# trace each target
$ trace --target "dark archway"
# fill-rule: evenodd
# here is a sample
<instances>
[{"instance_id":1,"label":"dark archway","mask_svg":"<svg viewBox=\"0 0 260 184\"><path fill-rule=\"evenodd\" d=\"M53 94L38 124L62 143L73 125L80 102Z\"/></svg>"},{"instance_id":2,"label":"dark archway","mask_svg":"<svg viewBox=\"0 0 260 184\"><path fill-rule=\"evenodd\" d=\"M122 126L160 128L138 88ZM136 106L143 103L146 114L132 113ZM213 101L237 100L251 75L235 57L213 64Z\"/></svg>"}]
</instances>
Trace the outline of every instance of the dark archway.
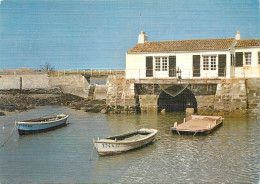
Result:
<instances>
[{"instance_id":1,"label":"dark archway","mask_svg":"<svg viewBox=\"0 0 260 184\"><path fill-rule=\"evenodd\" d=\"M174 97L164 91L161 92L158 99L158 112L161 112L161 110L165 109L166 112L185 112L186 110L186 108L194 108L194 112L197 112L197 101L194 95L190 90L186 88L181 93ZM168 88L167 89L171 88L173 89L177 87L175 86L171 86Z\"/></svg>"}]
</instances>

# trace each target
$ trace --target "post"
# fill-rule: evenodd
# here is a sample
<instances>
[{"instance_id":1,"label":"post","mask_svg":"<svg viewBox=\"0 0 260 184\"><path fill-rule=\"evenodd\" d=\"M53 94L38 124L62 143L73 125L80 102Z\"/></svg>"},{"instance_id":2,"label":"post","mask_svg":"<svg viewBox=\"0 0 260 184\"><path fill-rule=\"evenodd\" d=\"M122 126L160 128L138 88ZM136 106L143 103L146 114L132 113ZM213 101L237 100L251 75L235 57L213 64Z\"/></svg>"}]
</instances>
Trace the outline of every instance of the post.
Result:
<instances>
[{"instance_id":1,"label":"post","mask_svg":"<svg viewBox=\"0 0 260 184\"><path fill-rule=\"evenodd\" d=\"M20 93L22 93L22 77L20 77Z\"/></svg>"}]
</instances>

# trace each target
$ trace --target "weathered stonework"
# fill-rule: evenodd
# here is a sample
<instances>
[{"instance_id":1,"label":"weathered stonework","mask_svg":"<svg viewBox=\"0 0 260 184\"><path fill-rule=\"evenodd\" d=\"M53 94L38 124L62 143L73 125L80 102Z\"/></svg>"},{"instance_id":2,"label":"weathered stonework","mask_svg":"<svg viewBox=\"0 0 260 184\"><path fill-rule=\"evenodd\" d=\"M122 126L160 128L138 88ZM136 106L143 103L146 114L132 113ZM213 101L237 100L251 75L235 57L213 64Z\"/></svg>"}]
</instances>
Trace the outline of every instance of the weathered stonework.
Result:
<instances>
[{"instance_id":1,"label":"weathered stonework","mask_svg":"<svg viewBox=\"0 0 260 184\"><path fill-rule=\"evenodd\" d=\"M114 107L120 106L125 107L123 108L128 109L131 107L136 107L136 101L135 94L134 81L132 80L127 79L123 76L119 75L110 75L109 77L108 75L107 84L108 88L107 89L107 95L106 104L109 106L116 106Z\"/></svg>"},{"instance_id":2,"label":"weathered stonework","mask_svg":"<svg viewBox=\"0 0 260 184\"><path fill-rule=\"evenodd\" d=\"M247 84L247 90L248 106L249 112L247 113L251 116L256 116L256 115L260 116L260 78L254 78L256 79L251 79L247 80L246 86Z\"/></svg>"},{"instance_id":3,"label":"weathered stonework","mask_svg":"<svg viewBox=\"0 0 260 184\"><path fill-rule=\"evenodd\" d=\"M151 94L149 95L139 95L139 99L140 103L141 112L157 112L158 107L157 103L158 97L158 95Z\"/></svg>"}]
</instances>

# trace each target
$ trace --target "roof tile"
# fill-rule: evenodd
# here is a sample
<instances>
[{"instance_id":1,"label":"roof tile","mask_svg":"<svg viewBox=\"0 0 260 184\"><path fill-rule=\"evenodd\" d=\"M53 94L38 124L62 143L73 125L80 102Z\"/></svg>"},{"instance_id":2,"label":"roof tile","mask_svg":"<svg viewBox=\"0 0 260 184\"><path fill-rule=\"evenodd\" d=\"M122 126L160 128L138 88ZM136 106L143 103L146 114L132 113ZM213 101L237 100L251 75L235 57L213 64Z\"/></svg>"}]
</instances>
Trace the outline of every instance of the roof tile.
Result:
<instances>
[{"instance_id":1,"label":"roof tile","mask_svg":"<svg viewBox=\"0 0 260 184\"><path fill-rule=\"evenodd\" d=\"M127 53L144 52L161 52L182 51L190 51L211 50L227 50L232 47L232 45L235 40L234 38L225 38L223 39L195 39L185 40L165 41L150 41L143 43L138 44L134 46L134 47L127 51Z\"/></svg>"},{"instance_id":2,"label":"roof tile","mask_svg":"<svg viewBox=\"0 0 260 184\"><path fill-rule=\"evenodd\" d=\"M260 39L244 39L242 40L238 40L235 46L236 47L251 47L260 46Z\"/></svg>"}]
</instances>

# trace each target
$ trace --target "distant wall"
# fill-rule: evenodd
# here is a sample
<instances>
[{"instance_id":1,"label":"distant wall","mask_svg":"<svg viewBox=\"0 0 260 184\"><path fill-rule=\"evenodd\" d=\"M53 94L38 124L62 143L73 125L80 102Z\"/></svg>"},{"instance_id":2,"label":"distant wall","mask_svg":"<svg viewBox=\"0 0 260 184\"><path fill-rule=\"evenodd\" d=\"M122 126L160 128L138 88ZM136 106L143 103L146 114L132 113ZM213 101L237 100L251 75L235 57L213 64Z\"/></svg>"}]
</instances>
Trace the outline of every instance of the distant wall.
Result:
<instances>
[{"instance_id":1,"label":"distant wall","mask_svg":"<svg viewBox=\"0 0 260 184\"><path fill-rule=\"evenodd\" d=\"M70 76L54 77L49 77L49 86L52 87L59 87L64 92L62 93L67 93L79 96L85 98L89 97L88 96L90 86L88 82L84 76L80 75L68 75Z\"/></svg>"},{"instance_id":2,"label":"distant wall","mask_svg":"<svg viewBox=\"0 0 260 184\"><path fill-rule=\"evenodd\" d=\"M1 90L12 89L20 89L20 78L22 78L22 88L25 89L45 88L49 88L49 84L48 75L46 74L36 74L32 75L26 74L24 75L0 75L0 88Z\"/></svg>"},{"instance_id":3,"label":"distant wall","mask_svg":"<svg viewBox=\"0 0 260 184\"><path fill-rule=\"evenodd\" d=\"M19 89L20 89L20 78L22 78L22 89L46 89L53 88L57 87L61 89L63 93L67 93L79 96L85 98L89 97L88 96L89 88L89 84L83 75L73 75L58 77L50 77L46 74L24 74L22 75L0 75L0 90Z\"/></svg>"}]
</instances>

